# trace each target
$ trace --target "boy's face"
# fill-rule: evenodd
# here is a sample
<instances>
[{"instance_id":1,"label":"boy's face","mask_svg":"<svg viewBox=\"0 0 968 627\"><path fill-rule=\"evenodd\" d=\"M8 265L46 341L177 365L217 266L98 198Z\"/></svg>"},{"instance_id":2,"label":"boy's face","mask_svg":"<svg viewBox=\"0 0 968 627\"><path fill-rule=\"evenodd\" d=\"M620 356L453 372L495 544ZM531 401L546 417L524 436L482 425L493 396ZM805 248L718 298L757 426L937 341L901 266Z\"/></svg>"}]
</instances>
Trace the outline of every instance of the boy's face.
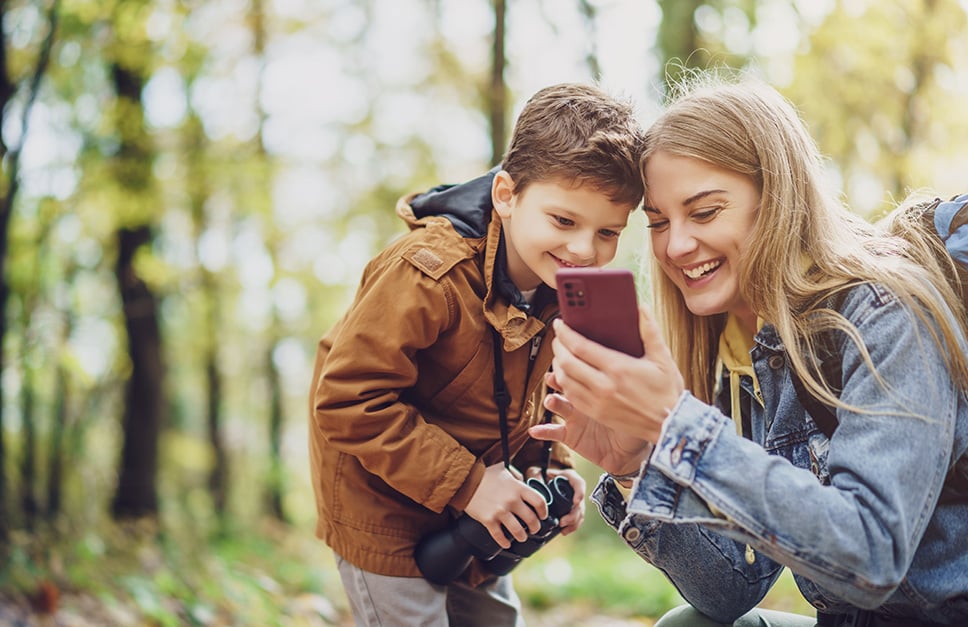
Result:
<instances>
[{"instance_id":1,"label":"boy's face","mask_svg":"<svg viewBox=\"0 0 968 627\"><path fill-rule=\"evenodd\" d=\"M514 194L512 180L506 172L499 171L492 186L492 201L503 222L510 277L520 291L535 289L542 281L554 289L556 270L561 267L603 266L615 257L619 234L627 225L629 215L636 205L613 202L602 192L586 184L577 186L564 181L540 181L532 183L520 194Z\"/></svg>"}]
</instances>

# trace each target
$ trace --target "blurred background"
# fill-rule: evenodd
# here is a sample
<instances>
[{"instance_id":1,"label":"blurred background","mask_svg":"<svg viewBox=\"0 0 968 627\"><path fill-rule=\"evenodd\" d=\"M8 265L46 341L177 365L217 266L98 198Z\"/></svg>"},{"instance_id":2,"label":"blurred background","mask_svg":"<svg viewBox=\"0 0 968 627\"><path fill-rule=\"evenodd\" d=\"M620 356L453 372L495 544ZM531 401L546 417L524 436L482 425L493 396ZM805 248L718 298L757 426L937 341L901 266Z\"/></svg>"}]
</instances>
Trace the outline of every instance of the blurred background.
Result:
<instances>
[{"instance_id":1,"label":"blurred background","mask_svg":"<svg viewBox=\"0 0 968 627\"><path fill-rule=\"evenodd\" d=\"M314 509L307 468L307 396L316 342L348 305L366 260L404 229L392 210L401 193L473 178L500 160L515 116L533 91L559 81L593 81L635 102L644 125L657 115L668 82L684 67L728 66L757 72L796 103L828 161L829 177L854 212L873 218L914 189L928 188L944 198L968 190L968 0L16 0L0 2L0 348L0 625L345 625L350 623L331 552L313 537ZM591 508L581 532L552 542L513 572L532 625L647 625L680 599L661 574L629 552ZM624 235L617 264L639 271L645 240L640 211ZM766 604L809 612L786 575ZM585 464L581 470L592 485L598 472Z\"/></svg>"}]
</instances>

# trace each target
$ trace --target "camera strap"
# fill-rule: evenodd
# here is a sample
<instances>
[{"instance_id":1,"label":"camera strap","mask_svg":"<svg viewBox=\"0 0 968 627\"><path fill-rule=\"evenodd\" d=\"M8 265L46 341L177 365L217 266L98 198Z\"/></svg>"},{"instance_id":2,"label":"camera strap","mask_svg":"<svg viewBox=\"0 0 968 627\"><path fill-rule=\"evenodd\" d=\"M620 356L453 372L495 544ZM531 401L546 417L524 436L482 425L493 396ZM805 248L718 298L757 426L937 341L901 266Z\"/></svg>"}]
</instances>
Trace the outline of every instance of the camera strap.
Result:
<instances>
[{"instance_id":1,"label":"camera strap","mask_svg":"<svg viewBox=\"0 0 968 627\"><path fill-rule=\"evenodd\" d=\"M508 419L507 414L511 399L504 380L503 359L503 340L498 330L491 326L494 349L494 397L498 410L501 441L503 459L506 469L511 470L508 436Z\"/></svg>"},{"instance_id":2,"label":"camera strap","mask_svg":"<svg viewBox=\"0 0 968 627\"><path fill-rule=\"evenodd\" d=\"M502 451L505 467L510 470L510 461L508 425L508 410L511 398L504 379L503 358L503 340L497 329L491 327L494 347L494 398L498 409ZM547 482L547 472L550 462L553 443L549 440L545 442L541 463L542 479ZM543 409L543 422L551 422L552 412L547 409Z\"/></svg>"}]
</instances>

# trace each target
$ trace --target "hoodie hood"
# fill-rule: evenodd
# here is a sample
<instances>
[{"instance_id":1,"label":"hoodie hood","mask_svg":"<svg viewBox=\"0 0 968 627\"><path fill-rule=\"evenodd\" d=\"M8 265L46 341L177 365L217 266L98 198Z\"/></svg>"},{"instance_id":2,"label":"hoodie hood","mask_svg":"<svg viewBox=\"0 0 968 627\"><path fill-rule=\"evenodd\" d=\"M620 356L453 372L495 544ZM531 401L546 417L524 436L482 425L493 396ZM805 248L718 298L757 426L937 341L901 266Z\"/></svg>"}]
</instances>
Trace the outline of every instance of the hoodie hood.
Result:
<instances>
[{"instance_id":1,"label":"hoodie hood","mask_svg":"<svg viewBox=\"0 0 968 627\"><path fill-rule=\"evenodd\" d=\"M510 278L507 268L506 241L499 217L495 218L491 196L492 181L501 166L496 166L483 175L463 183L439 185L427 191L403 197L397 204L397 213L412 230L424 227L435 218L445 218L461 237L471 239L489 238L489 230L497 231L491 235L495 254L489 265L493 274L488 278L489 299L496 295L523 312L541 311L548 302L555 299L555 291L542 283L531 303L526 300Z\"/></svg>"},{"instance_id":2,"label":"hoodie hood","mask_svg":"<svg viewBox=\"0 0 968 627\"><path fill-rule=\"evenodd\" d=\"M481 176L461 184L440 185L413 197L409 201L413 216L418 220L432 216L440 216L449 220L457 233L463 237L480 238L485 236L491 219L493 207L491 197L491 189L493 178L500 168L498 166ZM416 225L410 223L411 229Z\"/></svg>"}]
</instances>

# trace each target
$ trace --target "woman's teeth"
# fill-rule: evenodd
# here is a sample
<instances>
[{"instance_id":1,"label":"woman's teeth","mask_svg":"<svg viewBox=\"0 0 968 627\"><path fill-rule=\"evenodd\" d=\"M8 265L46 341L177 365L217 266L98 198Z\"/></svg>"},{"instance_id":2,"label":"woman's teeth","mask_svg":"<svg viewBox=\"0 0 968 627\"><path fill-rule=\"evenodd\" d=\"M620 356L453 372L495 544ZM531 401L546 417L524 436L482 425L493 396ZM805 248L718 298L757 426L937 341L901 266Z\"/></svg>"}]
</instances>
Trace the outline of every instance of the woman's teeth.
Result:
<instances>
[{"instance_id":1,"label":"woman's teeth","mask_svg":"<svg viewBox=\"0 0 968 627\"><path fill-rule=\"evenodd\" d=\"M683 269L684 274L691 279L697 279L711 271L717 268L721 265L721 261L713 261L701 265L691 269Z\"/></svg>"}]
</instances>

